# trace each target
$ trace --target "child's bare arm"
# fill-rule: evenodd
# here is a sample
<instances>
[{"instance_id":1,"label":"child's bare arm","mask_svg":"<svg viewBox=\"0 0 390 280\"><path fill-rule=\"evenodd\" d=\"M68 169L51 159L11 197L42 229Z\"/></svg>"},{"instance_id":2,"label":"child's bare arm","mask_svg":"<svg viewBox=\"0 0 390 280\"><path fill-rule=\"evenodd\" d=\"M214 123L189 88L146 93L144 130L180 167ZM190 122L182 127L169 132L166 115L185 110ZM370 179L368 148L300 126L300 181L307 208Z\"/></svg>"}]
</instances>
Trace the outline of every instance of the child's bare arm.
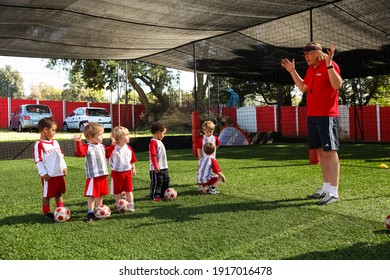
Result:
<instances>
[{"instance_id":1,"label":"child's bare arm","mask_svg":"<svg viewBox=\"0 0 390 280\"><path fill-rule=\"evenodd\" d=\"M219 179L220 177L222 181L225 182L226 182L226 178L222 172L218 172L217 174L219 177Z\"/></svg>"},{"instance_id":2,"label":"child's bare arm","mask_svg":"<svg viewBox=\"0 0 390 280\"><path fill-rule=\"evenodd\" d=\"M197 149L198 159L201 159L201 155L202 153L201 149L197 148L199 149Z\"/></svg>"},{"instance_id":3,"label":"child's bare arm","mask_svg":"<svg viewBox=\"0 0 390 280\"><path fill-rule=\"evenodd\" d=\"M73 139L75 142L83 140L82 139L82 135L81 134L77 134L73 136Z\"/></svg>"}]
</instances>

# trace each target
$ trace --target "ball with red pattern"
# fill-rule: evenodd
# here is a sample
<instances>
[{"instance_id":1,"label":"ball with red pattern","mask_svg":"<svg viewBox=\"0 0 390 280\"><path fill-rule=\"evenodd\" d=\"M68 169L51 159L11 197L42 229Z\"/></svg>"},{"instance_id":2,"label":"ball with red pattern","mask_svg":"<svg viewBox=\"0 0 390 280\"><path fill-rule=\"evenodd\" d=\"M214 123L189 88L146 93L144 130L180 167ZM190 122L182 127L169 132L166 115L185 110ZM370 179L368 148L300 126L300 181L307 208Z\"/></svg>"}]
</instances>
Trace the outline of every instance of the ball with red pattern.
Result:
<instances>
[{"instance_id":1,"label":"ball with red pattern","mask_svg":"<svg viewBox=\"0 0 390 280\"><path fill-rule=\"evenodd\" d=\"M390 213L385 219L385 225L386 229L390 232Z\"/></svg>"},{"instance_id":2,"label":"ball with red pattern","mask_svg":"<svg viewBox=\"0 0 390 280\"><path fill-rule=\"evenodd\" d=\"M119 199L115 204L115 211L119 213L126 213L124 212L129 211L130 207L130 203L125 199Z\"/></svg>"},{"instance_id":3,"label":"ball with red pattern","mask_svg":"<svg viewBox=\"0 0 390 280\"><path fill-rule=\"evenodd\" d=\"M210 190L210 187L207 185L200 185L198 191L199 189L199 193L202 194L208 194Z\"/></svg>"},{"instance_id":4,"label":"ball with red pattern","mask_svg":"<svg viewBox=\"0 0 390 280\"><path fill-rule=\"evenodd\" d=\"M111 209L106 205L101 205L97 207L96 207L94 211L95 217L100 220L102 220L107 219L111 217Z\"/></svg>"},{"instance_id":5,"label":"ball with red pattern","mask_svg":"<svg viewBox=\"0 0 390 280\"><path fill-rule=\"evenodd\" d=\"M64 207L57 207L53 214L54 215L54 219L55 221L60 223L67 222L70 220L71 214L70 210L66 207L62 206Z\"/></svg>"},{"instance_id":6,"label":"ball with red pattern","mask_svg":"<svg viewBox=\"0 0 390 280\"><path fill-rule=\"evenodd\" d=\"M177 191L173 188L169 188L165 191L164 196L164 198L167 200L175 200L177 196Z\"/></svg>"}]
</instances>

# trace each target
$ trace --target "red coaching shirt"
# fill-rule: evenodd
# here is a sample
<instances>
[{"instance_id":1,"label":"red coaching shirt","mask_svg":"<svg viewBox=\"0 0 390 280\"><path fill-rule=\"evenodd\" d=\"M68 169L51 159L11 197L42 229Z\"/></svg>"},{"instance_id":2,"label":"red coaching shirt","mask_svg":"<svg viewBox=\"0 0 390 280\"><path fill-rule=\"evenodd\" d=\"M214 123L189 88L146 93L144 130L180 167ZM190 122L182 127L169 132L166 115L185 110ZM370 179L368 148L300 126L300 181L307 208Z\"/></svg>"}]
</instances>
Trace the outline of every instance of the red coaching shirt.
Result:
<instances>
[{"instance_id":1,"label":"red coaching shirt","mask_svg":"<svg viewBox=\"0 0 390 280\"><path fill-rule=\"evenodd\" d=\"M325 59L319 63L317 67L311 66L307 69L306 75L304 79L304 83L308 86L307 96L307 100L308 116L339 116L338 105L338 91L331 86L328 71ZM335 70L340 75L340 69L338 65L334 62L332 62Z\"/></svg>"}]
</instances>

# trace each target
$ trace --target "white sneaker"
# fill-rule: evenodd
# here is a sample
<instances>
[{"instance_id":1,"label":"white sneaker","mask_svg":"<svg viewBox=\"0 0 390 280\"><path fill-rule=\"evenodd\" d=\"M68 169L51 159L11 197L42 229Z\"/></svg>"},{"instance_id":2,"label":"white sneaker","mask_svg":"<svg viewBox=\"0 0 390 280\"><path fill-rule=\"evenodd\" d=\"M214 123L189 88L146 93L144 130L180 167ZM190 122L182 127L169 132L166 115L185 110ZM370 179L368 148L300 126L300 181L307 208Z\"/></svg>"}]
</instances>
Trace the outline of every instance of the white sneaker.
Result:
<instances>
[{"instance_id":1,"label":"white sneaker","mask_svg":"<svg viewBox=\"0 0 390 280\"><path fill-rule=\"evenodd\" d=\"M135 209L134 205L130 205L129 210L130 212L134 212L135 210Z\"/></svg>"},{"instance_id":2,"label":"white sneaker","mask_svg":"<svg viewBox=\"0 0 390 280\"><path fill-rule=\"evenodd\" d=\"M219 194L219 191L215 188L210 188L209 191L210 194Z\"/></svg>"},{"instance_id":3,"label":"white sneaker","mask_svg":"<svg viewBox=\"0 0 390 280\"><path fill-rule=\"evenodd\" d=\"M323 191L321 186L316 192L312 194L307 196L308 199L317 199L324 198L326 193L326 192Z\"/></svg>"},{"instance_id":4,"label":"white sneaker","mask_svg":"<svg viewBox=\"0 0 390 280\"><path fill-rule=\"evenodd\" d=\"M336 202L338 202L339 198L329 193L326 193L325 197L321 200L318 203L317 201L317 205L325 205L330 204Z\"/></svg>"}]
</instances>

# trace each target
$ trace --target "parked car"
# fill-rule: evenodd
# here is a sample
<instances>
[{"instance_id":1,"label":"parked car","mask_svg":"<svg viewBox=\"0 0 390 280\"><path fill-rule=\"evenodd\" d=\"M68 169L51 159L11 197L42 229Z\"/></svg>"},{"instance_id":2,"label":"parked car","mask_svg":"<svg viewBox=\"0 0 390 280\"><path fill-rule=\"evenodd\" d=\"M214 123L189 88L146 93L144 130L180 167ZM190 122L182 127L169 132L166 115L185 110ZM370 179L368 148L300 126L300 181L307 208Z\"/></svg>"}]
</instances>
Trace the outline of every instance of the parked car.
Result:
<instances>
[{"instance_id":1,"label":"parked car","mask_svg":"<svg viewBox=\"0 0 390 280\"><path fill-rule=\"evenodd\" d=\"M52 112L49 106L40 104L26 104L19 106L11 116L9 124L9 130L16 130L19 132L26 130L36 130L38 122L43 118L50 117L48 118L53 118Z\"/></svg>"},{"instance_id":2,"label":"parked car","mask_svg":"<svg viewBox=\"0 0 390 280\"><path fill-rule=\"evenodd\" d=\"M90 122L94 122L99 123L103 126L105 131L112 131L112 122L111 117L109 113L106 109L97 107L79 107L72 112L63 122L63 131L74 130L78 130L83 133L84 127Z\"/></svg>"}]
</instances>

